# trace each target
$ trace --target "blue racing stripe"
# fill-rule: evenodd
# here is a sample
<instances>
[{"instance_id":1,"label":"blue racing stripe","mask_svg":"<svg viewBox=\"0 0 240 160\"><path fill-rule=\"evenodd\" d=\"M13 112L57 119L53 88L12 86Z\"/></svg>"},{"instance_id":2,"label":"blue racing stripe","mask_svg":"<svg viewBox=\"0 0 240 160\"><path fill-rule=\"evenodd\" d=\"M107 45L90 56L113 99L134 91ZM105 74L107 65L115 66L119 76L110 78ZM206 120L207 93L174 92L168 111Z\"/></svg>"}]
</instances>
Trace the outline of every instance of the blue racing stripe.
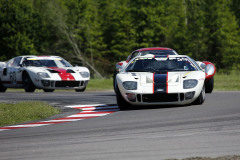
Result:
<instances>
[{"instance_id":1,"label":"blue racing stripe","mask_svg":"<svg viewBox=\"0 0 240 160\"><path fill-rule=\"evenodd\" d=\"M154 93L167 93L167 74L154 74Z\"/></svg>"}]
</instances>

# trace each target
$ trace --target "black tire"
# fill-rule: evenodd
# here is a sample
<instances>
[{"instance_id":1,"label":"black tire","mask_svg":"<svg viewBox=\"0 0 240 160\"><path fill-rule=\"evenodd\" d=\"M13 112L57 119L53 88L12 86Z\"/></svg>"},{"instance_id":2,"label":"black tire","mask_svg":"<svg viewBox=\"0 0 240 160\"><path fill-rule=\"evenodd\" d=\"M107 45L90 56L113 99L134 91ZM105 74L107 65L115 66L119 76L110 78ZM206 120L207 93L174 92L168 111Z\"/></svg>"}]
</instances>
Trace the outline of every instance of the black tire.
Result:
<instances>
[{"instance_id":1,"label":"black tire","mask_svg":"<svg viewBox=\"0 0 240 160\"><path fill-rule=\"evenodd\" d=\"M75 89L76 92L84 92L86 89L86 87L82 88L84 89Z\"/></svg>"},{"instance_id":2,"label":"black tire","mask_svg":"<svg viewBox=\"0 0 240 160\"><path fill-rule=\"evenodd\" d=\"M34 92L36 88L31 79L28 73L25 72L23 75L23 79L22 77L23 81L23 83L25 91L26 92Z\"/></svg>"},{"instance_id":3,"label":"black tire","mask_svg":"<svg viewBox=\"0 0 240 160\"><path fill-rule=\"evenodd\" d=\"M46 92L54 92L54 89L43 89L45 93Z\"/></svg>"},{"instance_id":4,"label":"black tire","mask_svg":"<svg viewBox=\"0 0 240 160\"><path fill-rule=\"evenodd\" d=\"M122 96L117 86L116 87L116 97L117 103L119 107L120 110L130 110L131 108L131 104L128 103Z\"/></svg>"},{"instance_id":5,"label":"black tire","mask_svg":"<svg viewBox=\"0 0 240 160\"><path fill-rule=\"evenodd\" d=\"M116 76L118 72L116 71L115 70L113 77L113 86L115 94L116 94L116 84L117 86L116 81Z\"/></svg>"},{"instance_id":6,"label":"black tire","mask_svg":"<svg viewBox=\"0 0 240 160\"><path fill-rule=\"evenodd\" d=\"M205 86L203 86L203 87L200 94L197 99L192 103L195 105L199 105L203 104L203 103L205 100Z\"/></svg>"},{"instance_id":7,"label":"black tire","mask_svg":"<svg viewBox=\"0 0 240 160\"><path fill-rule=\"evenodd\" d=\"M1 80L0 81L0 92L4 92L8 89L7 88L3 86Z\"/></svg>"},{"instance_id":8,"label":"black tire","mask_svg":"<svg viewBox=\"0 0 240 160\"><path fill-rule=\"evenodd\" d=\"M214 86L214 78L213 76L210 80L205 83L205 92L208 93L212 93Z\"/></svg>"}]
</instances>

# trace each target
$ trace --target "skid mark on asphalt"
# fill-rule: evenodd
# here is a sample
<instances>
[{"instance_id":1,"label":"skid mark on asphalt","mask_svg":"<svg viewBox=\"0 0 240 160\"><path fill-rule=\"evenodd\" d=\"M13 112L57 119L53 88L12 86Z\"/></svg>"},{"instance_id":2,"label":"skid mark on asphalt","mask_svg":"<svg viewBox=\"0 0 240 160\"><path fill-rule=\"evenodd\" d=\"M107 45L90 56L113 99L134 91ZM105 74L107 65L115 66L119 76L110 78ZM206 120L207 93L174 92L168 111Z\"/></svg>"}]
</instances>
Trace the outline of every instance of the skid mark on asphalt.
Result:
<instances>
[{"instance_id":1,"label":"skid mark on asphalt","mask_svg":"<svg viewBox=\"0 0 240 160\"><path fill-rule=\"evenodd\" d=\"M71 122L76 121L103 116L119 111L119 109L117 105L96 104L95 104L93 105L79 105L65 106L65 107L78 109L82 111L81 112L62 118L52 119L54 120L42 121L33 123L29 123L20 125L16 125L10 126L0 127L0 131L8 130L13 129L28 128L32 127L36 127L54 124L61 123Z\"/></svg>"}]
</instances>

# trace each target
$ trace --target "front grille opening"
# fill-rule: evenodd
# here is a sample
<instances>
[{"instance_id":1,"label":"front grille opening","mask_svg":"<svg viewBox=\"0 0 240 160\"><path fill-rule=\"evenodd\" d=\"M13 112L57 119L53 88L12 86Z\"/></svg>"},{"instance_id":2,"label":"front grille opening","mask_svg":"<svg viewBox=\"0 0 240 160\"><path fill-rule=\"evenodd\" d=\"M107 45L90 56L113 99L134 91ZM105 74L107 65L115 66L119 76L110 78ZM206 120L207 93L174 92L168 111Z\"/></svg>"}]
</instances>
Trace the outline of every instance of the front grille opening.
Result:
<instances>
[{"instance_id":1,"label":"front grille opening","mask_svg":"<svg viewBox=\"0 0 240 160\"><path fill-rule=\"evenodd\" d=\"M142 101L145 102L173 102L178 101L178 94L173 93L175 94L160 93L159 93L157 94L143 94L142 97Z\"/></svg>"},{"instance_id":2,"label":"front grille opening","mask_svg":"<svg viewBox=\"0 0 240 160\"><path fill-rule=\"evenodd\" d=\"M137 94L137 101L140 102L141 102L141 95L139 94Z\"/></svg>"},{"instance_id":3,"label":"front grille opening","mask_svg":"<svg viewBox=\"0 0 240 160\"><path fill-rule=\"evenodd\" d=\"M80 81L56 81L55 86L56 87L79 87Z\"/></svg>"},{"instance_id":4,"label":"front grille opening","mask_svg":"<svg viewBox=\"0 0 240 160\"><path fill-rule=\"evenodd\" d=\"M184 99L184 94L182 93L180 93L180 101L183 101Z\"/></svg>"},{"instance_id":5,"label":"front grille opening","mask_svg":"<svg viewBox=\"0 0 240 160\"><path fill-rule=\"evenodd\" d=\"M83 86L84 85L84 81L81 81L80 84L80 86Z\"/></svg>"}]
</instances>

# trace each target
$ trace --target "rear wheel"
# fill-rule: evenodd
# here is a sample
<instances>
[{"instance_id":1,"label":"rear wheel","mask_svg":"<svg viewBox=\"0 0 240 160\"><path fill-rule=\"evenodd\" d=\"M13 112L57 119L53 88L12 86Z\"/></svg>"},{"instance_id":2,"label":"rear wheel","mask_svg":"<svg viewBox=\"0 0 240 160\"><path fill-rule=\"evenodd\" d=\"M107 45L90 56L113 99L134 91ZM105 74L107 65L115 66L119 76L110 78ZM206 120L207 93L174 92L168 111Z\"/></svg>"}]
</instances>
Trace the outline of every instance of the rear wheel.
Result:
<instances>
[{"instance_id":1,"label":"rear wheel","mask_svg":"<svg viewBox=\"0 0 240 160\"><path fill-rule=\"evenodd\" d=\"M0 81L0 92L4 92L8 89L7 88L3 86L1 80Z\"/></svg>"},{"instance_id":2,"label":"rear wheel","mask_svg":"<svg viewBox=\"0 0 240 160\"><path fill-rule=\"evenodd\" d=\"M200 94L197 99L192 103L195 105L199 105L203 104L203 103L205 100L205 86L203 86L203 87Z\"/></svg>"},{"instance_id":3,"label":"rear wheel","mask_svg":"<svg viewBox=\"0 0 240 160\"><path fill-rule=\"evenodd\" d=\"M45 93L46 92L53 92L55 90L53 89L43 89Z\"/></svg>"},{"instance_id":4,"label":"rear wheel","mask_svg":"<svg viewBox=\"0 0 240 160\"><path fill-rule=\"evenodd\" d=\"M127 110L131 109L131 104L128 103L122 96L117 86L116 87L116 95L117 103L119 107L120 110Z\"/></svg>"},{"instance_id":5,"label":"rear wheel","mask_svg":"<svg viewBox=\"0 0 240 160\"><path fill-rule=\"evenodd\" d=\"M31 79L28 73L25 72L23 75L23 81L25 92L34 92L36 88Z\"/></svg>"},{"instance_id":6,"label":"rear wheel","mask_svg":"<svg viewBox=\"0 0 240 160\"><path fill-rule=\"evenodd\" d=\"M213 76L210 80L205 83L206 88L205 92L208 93L212 93L214 86L214 78Z\"/></svg>"}]
</instances>

